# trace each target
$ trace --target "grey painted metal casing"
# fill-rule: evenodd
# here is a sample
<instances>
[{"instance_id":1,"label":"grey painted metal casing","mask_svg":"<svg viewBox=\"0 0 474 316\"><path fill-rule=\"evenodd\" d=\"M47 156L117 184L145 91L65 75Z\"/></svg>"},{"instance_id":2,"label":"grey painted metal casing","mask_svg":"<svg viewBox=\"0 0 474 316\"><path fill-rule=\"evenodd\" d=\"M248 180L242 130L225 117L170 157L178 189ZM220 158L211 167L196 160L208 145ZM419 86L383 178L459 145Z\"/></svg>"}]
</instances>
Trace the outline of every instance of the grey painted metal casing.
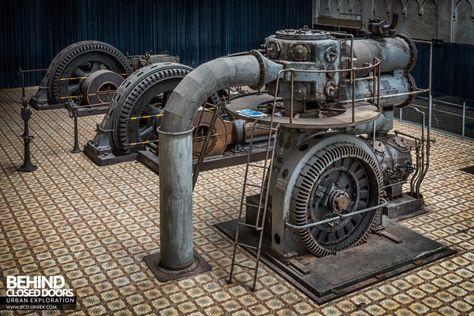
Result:
<instances>
[{"instance_id":1,"label":"grey painted metal casing","mask_svg":"<svg viewBox=\"0 0 474 316\"><path fill-rule=\"evenodd\" d=\"M164 268L172 270L177 270L184 269L192 265L194 260L193 244L192 201L192 180L192 137L192 128L187 131L174 133L159 131L160 141L159 169L160 179L160 265Z\"/></svg>"},{"instance_id":2,"label":"grey painted metal casing","mask_svg":"<svg viewBox=\"0 0 474 316\"><path fill-rule=\"evenodd\" d=\"M160 231L161 265L168 269L184 269L193 263L192 216L192 191L193 187L192 174L192 138L191 131L194 118L200 106L206 101L208 97L222 88L245 85L261 85L276 79L281 66L257 54L250 55L220 58L201 65L185 77L172 93L164 111L164 118L160 127L160 153L159 157L160 175Z\"/></svg>"},{"instance_id":3,"label":"grey painted metal casing","mask_svg":"<svg viewBox=\"0 0 474 316\"><path fill-rule=\"evenodd\" d=\"M315 70L338 70L341 62L340 42L326 33L312 31L296 30L277 31L277 34L266 38L265 43L269 56L284 65L284 69ZM339 73L320 73L296 72L293 74L294 86L294 100L299 101L324 101L336 98L335 89L333 95L329 95L325 91L337 86L339 79ZM287 100L291 98L291 72L286 72L280 84L279 91L279 96ZM270 94L275 95L275 90L276 82L272 82L266 86ZM305 109L294 108L297 111Z\"/></svg>"},{"instance_id":4,"label":"grey painted metal casing","mask_svg":"<svg viewBox=\"0 0 474 316\"><path fill-rule=\"evenodd\" d=\"M416 51L413 50L415 46L406 39L401 37L385 37L374 39L355 39L353 42L353 53L354 57L353 62L353 66L358 68L373 62L375 57L381 60L381 73L388 73L394 70L401 69L406 69L408 72L414 66ZM350 56L350 52L351 42L346 40L342 44L342 51L344 56ZM369 71L365 70L366 71L358 71L355 76L359 77L368 75Z\"/></svg>"},{"instance_id":5,"label":"grey painted metal casing","mask_svg":"<svg viewBox=\"0 0 474 316\"><path fill-rule=\"evenodd\" d=\"M416 86L410 74L405 72L404 70L398 69L389 74L382 74L380 77L380 97L379 104L382 108L389 107L402 107L410 104L410 103L414 95L400 95L400 94L414 90ZM368 100L372 99L374 87L373 86L373 81L369 79L355 81L355 98L358 99L366 98ZM341 93L339 97L343 100L347 100L352 98L352 91L351 86L347 86ZM394 95L395 96L387 97L390 95Z\"/></svg>"}]
</instances>

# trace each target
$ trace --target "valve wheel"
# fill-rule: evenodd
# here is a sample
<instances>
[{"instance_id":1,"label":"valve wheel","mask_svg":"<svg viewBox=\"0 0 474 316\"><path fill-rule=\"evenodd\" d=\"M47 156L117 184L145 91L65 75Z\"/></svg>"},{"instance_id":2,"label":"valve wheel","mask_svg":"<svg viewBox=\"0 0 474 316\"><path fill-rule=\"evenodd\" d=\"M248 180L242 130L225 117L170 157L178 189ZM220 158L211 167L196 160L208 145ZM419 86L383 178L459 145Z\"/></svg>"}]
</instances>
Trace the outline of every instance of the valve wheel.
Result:
<instances>
[{"instance_id":1,"label":"valve wheel","mask_svg":"<svg viewBox=\"0 0 474 316\"><path fill-rule=\"evenodd\" d=\"M292 205L290 212L290 221L295 225L303 225L324 220L367 208L379 204L382 192L382 177L377 163L368 152L358 146L347 143L337 143L328 146L312 156L300 173L293 194ZM376 211L374 210L304 229L297 230L296 234L308 251L317 256L324 256L361 243L367 238L375 218Z\"/></svg>"}]
</instances>

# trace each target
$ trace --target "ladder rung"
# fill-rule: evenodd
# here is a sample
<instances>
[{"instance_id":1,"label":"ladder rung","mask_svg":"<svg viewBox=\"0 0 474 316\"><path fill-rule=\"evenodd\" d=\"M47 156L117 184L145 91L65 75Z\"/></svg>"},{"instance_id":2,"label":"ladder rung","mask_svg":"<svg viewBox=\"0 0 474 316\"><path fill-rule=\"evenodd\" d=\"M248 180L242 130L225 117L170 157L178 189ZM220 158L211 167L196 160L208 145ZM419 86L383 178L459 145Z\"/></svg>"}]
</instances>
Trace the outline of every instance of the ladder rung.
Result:
<instances>
[{"instance_id":1,"label":"ladder rung","mask_svg":"<svg viewBox=\"0 0 474 316\"><path fill-rule=\"evenodd\" d=\"M256 250L258 250L258 247L251 245L243 243L237 242L237 245L244 247L249 248Z\"/></svg>"},{"instance_id":2,"label":"ladder rung","mask_svg":"<svg viewBox=\"0 0 474 316\"><path fill-rule=\"evenodd\" d=\"M245 205L248 206L259 208L260 208L260 206L256 204L244 202Z\"/></svg>"},{"instance_id":3,"label":"ladder rung","mask_svg":"<svg viewBox=\"0 0 474 316\"><path fill-rule=\"evenodd\" d=\"M257 146L252 145L250 149L250 150L255 149L267 149L267 145L263 145ZM271 151L271 148L268 150Z\"/></svg>"},{"instance_id":4,"label":"ladder rung","mask_svg":"<svg viewBox=\"0 0 474 316\"><path fill-rule=\"evenodd\" d=\"M258 188L262 188L262 186L260 185L250 183L246 183L247 186L249 186Z\"/></svg>"},{"instance_id":5,"label":"ladder rung","mask_svg":"<svg viewBox=\"0 0 474 316\"><path fill-rule=\"evenodd\" d=\"M238 224L244 226L252 228L256 230L257 231L263 230L262 229L262 227L258 227L258 226L242 222L238 222Z\"/></svg>"},{"instance_id":6,"label":"ladder rung","mask_svg":"<svg viewBox=\"0 0 474 316\"><path fill-rule=\"evenodd\" d=\"M256 268L254 267L252 267L244 265L238 263L234 263L235 266L239 266L239 267L252 270L256 270Z\"/></svg>"},{"instance_id":7,"label":"ladder rung","mask_svg":"<svg viewBox=\"0 0 474 316\"><path fill-rule=\"evenodd\" d=\"M267 169L268 167L269 166L264 166L256 164L249 163L248 165L252 167L260 168L263 169Z\"/></svg>"}]
</instances>

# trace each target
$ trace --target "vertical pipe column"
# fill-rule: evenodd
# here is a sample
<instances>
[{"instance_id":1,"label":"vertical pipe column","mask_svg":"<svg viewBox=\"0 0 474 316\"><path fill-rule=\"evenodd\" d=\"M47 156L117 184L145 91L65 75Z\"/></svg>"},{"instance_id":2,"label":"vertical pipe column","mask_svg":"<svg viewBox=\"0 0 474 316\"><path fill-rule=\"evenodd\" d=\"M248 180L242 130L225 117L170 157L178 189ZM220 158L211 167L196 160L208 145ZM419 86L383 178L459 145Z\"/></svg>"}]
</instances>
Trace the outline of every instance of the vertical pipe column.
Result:
<instances>
[{"instance_id":1,"label":"vertical pipe column","mask_svg":"<svg viewBox=\"0 0 474 316\"><path fill-rule=\"evenodd\" d=\"M147 262L159 280L168 280L183 276L187 267L189 274L199 273L199 261L204 262L193 250L193 235L192 192L193 188L192 161L192 122L199 108L209 96L221 89L236 86L253 86L260 89L266 83L276 80L283 66L266 58L257 51L252 51L250 55L218 58L200 66L187 75L174 90L165 107L159 133L160 139L159 166L160 184L160 250L159 269L156 268L151 257ZM192 269L195 257L197 267ZM168 271L155 271L160 269Z\"/></svg>"},{"instance_id":2,"label":"vertical pipe column","mask_svg":"<svg viewBox=\"0 0 474 316\"><path fill-rule=\"evenodd\" d=\"M180 270L185 269L192 265L194 260L193 242L192 203L192 154L192 134L192 129L182 132L169 132L159 131L160 143L160 165L159 163L160 194L160 266L166 269L173 270Z\"/></svg>"}]
</instances>

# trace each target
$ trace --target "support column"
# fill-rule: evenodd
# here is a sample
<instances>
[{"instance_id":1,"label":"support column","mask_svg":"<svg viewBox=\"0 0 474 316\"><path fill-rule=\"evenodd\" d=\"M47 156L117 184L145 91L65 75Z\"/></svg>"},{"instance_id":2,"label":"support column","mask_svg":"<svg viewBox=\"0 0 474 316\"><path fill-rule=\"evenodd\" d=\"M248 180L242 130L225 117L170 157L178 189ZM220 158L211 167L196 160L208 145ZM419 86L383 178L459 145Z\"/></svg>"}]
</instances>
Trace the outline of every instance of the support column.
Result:
<instances>
[{"instance_id":1,"label":"support column","mask_svg":"<svg viewBox=\"0 0 474 316\"><path fill-rule=\"evenodd\" d=\"M187 268L193 264L193 248L192 199L192 155L188 154L192 152L192 129L184 132L159 132L160 142L160 160L159 169L161 194L160 195L160 245L161 255L160 266L167 269L174 270L179 270ZM177 174L176 170L182 170Z\"/></svg>"},{"instance_id":2,"label":"support column","mask_svg":"<svg viewBox=\"0 0 474 316\"><path fill-rule=\"evenodd\" d=\"M159 131L160 159L159 167L160 185L160 253L153 254L143 258L159 281L166 281L186 277L211 270L211 266L201 257L194 253L193 246L192 185L193 180L192 163L192 129L182 132L169 132Z\"/></svg>"}]
</instances>

